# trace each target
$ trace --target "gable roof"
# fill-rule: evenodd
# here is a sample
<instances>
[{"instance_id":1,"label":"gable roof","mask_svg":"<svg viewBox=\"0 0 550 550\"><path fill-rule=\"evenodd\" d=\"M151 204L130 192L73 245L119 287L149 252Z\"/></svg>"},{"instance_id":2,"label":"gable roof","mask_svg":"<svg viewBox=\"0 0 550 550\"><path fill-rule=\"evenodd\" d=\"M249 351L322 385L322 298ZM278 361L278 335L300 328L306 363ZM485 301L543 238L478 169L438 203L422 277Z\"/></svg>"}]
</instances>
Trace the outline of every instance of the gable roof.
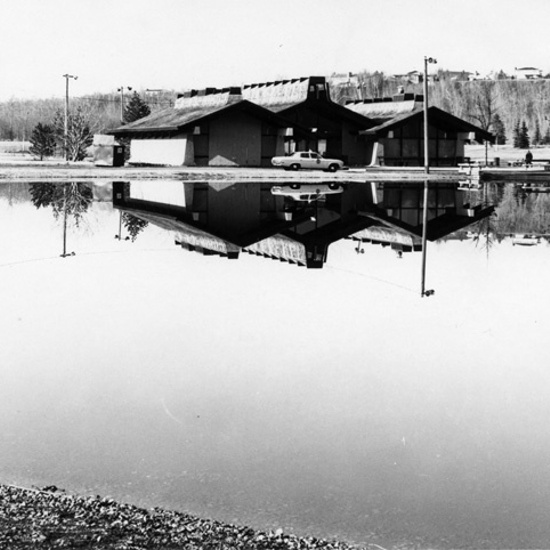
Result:
<instances>
[{"instance_id":1,"label":"gable roof","mask_svg":"<svg viewBox=\"0 0 550 550\"><path fill-rule=\"evenodd\" d=\"M288 115L295 109L301 109L307 106L328 116L347 120L360 128L367 128L373 125L372 121L360 113L354 112L333 101L330 97L330 88L325 77L317 76L310 76L295 79L244 85L242 91L243 98L268 109L273 112L283 115Z\"/></svg>"},{"instance_id":2,"label":"gable roof","mask_svg":"<svg viewBox=\"0 0 550 550\"><path fill-rule=\"evenodd\" d=\"M430 241L435 241L444 237L454 232L469 226L481 220L490 216L495 210L494 206L476 208L473 217L458 214L450 211L429 220L426 226L427 239ZM365 216L390 228L401 232L403 231L422 239L423 231L422 224L414 225L388 214L387 210L383 209L376 205L372 205L367 210L359 212L360 215Z\"/></svg>"},{"instance_id":3,"label":"gable roof","mask_svg":"<svg viewBox=\"0 0 550 550\"><path fill-rule=\"evenodd\" d=\"M120 137L147 133L164 133L173 134L181 132L188 128L222 113L237 111L245 112L253 116L267 121L277 126L284 127L292 126L289 121L265 108L243 99L239 96L228 96L226 102L220 101L202 102L196 101L180 102L179 106L166 108L152 113L148 116L117 128L107 133Z\"/></svg>"},{"instance_id":4,"label":"gable roof","mask_svg":"<svg viewBox=\"0 0 550 550\"><path fill-rule=\"evenodd\" d=\"M242 87L242 98L267 108L274 112L278 112L294 105L304 102L308 97L310 83L313 85L321 84L325 89L326 85L324 77L303 77L299 78L262 83L247 84Z\"/></svg>"},{"instance_id":5,"label":"gable roof","mask_svg":"<svg viewBox=\"0 0 550 550\"><path fill-rule=\"evenodd\" d=\"M493 143L495 139L494 135L483 129L436 107L433 106L428 108L428 115L431 123L437 123L454 131L463 132L474 133L476 141L481 141L485 140ZM361 134L379 136L384 134L388 131L397 128L414 119L422 119L424 110L423 109L403 114L389 120L367 130L359 132Z\"/></svg>"},{"instance_id":6,"label":"gable roof","mask_svg":"<svg viewBox=\"0 0 550 550\"><path fill-rule=\"evenodd\" d=\"M390 119L422 109L422 96L415 96L411 94L412 97L401 100L393 100L391 97L386 100L359 100L346 103L345 108L350 110L370 119L377 124L379 124Z\"/></svg>"}]
</instances>

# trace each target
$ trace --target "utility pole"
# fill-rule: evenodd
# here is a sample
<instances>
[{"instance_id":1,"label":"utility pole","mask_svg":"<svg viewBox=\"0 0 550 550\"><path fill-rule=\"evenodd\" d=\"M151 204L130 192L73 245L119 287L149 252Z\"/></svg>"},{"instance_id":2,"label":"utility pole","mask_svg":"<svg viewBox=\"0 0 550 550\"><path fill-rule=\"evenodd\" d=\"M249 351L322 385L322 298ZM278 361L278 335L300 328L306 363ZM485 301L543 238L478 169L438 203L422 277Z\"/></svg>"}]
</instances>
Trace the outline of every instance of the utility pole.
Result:
<instances>
[{"instance_id":1,"label":"utility pole","mask_svg":"<svg viewBox=\"0 0 550 550\"><path fill-rule=\"evenodd\" d=\"M117 89L121 96L120 101L120 116L121 124L125 123L124 122L124 91L125 87L123 86L122 86ZM132 88L127 86L126 89L131 92Z\"/></svg>"},{"instance_id":2,"label":"utility pole","mask_svg":"<svg viewBox=\"0 0 550 550\"><path fill-rule=\"evenodd\" d=\"M424 104L424 165L426 174L430 173L429 172L429 167L428 126L428 64L430 63L436 64L437 60L433 58L424 56L424 80L423 84L424 92L423 102Z\"/></svg>"},{"instance_id":3,"label":"utility pole","mask_svg":"<svg viewBox=\"0 0 550 550\"><path fill-rule=\"evenodd\" d=\"M62 75L66 80L65 108L64 129L64 135L65 157L66 162L69 160L68 139L68 126L69 104L69 81L72 77L72 79L77 80L78 76L67 74Z\"/></svg>"}]
</instances>

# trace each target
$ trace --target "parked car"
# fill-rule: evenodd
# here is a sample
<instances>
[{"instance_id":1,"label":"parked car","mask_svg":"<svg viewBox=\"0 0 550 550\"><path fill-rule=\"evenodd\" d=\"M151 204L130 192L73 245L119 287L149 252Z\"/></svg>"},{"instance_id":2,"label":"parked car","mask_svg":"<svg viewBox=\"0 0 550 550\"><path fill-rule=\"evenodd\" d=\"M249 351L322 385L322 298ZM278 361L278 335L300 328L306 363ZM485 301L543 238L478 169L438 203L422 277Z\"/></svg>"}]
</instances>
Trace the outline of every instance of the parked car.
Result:
<instances>
[{"instance_id":1,"label":"parked car","mask_svg":"<svg viewBox=\"0 0 550 550\"><path fill-rule=\"evenodd\" d=\"M312 169L319 169L332 172L334 172L345 167L343 161L336 159L324 158L321 154L309 151L310 152L296 152L288 156L277 156L272 158L272 165L276 167L281 167L287 170Z\"/></svg>"},{"instance_id":2,"label":"parked car","mask_svg":"<svg viewBox=\"0 0 550 550\"><path fill-rule=\"evenodd\" d=\"M337 183L319 184L310 184L304 185L297 183L293 183L285 186L275 186L271 188L271 193L274 195L285 196L297 201L302 201L313 202L321 199L325 197L329 194L335 194L342 193L344 189L342 185Z\"/></svg>"}]
</instances>

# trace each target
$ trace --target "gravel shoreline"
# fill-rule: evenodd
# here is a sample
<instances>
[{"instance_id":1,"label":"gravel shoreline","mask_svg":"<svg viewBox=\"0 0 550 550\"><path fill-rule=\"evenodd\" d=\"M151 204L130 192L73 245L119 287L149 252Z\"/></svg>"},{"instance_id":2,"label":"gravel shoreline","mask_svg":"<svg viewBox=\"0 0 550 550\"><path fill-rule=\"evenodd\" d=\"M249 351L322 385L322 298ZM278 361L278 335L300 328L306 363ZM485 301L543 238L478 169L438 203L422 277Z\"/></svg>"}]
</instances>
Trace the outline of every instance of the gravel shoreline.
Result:
<instances>
[{"instance_id":1,"label":"gravel shoreline","mask_svg":"<svg viewBox=\"0 0 550 550\"><path fill-rule=\"evenodd\" d=\"M336 550L356 550L361 547L347 543L311 537L306 538L284 533L282 529L267 532L257 531L247 527L227 524L182 513L158 508L146 509L97 496L90 497L70 495L54 486L32 489L8 485L0 485L0 548L14 550L72 548L130 550L193 549L226 550L236 549L251 550L311 550L315 549ZM373 549L382 547L372 545Z\"/></svg>"}]
</instances>

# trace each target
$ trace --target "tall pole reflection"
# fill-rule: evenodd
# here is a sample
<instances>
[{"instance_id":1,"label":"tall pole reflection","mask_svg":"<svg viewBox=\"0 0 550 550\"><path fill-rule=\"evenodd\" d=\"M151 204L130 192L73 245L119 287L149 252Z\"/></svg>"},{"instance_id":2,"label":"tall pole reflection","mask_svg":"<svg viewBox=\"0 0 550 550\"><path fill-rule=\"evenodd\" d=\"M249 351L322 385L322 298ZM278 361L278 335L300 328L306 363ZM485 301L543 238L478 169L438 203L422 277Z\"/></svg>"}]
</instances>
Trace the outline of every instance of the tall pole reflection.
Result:
<instances>
[{"instance_id":1,"label":"tall pole reflection","mask_svg":"<svg viewBox=\"0 0 550 550\"><path fill-rule=\"evenodd\" d=\"M74 252L67 254L66 250L67 236L67 222L68 214L67 191L67 184L64 184L63 187L63 251L60 256L64 258L68 256L73 256Z\"/></svg>"},{"instance_id":2,"label":"tall pole reflection","mask_svg":"<svg viewBox=\"0 0 550 550\"><path fill-rule=\"evenodd\" d=\"M423 203L423 213L422 236L422 264L421 287L421 297L429 297L435 293L434 289L426 290L426 273L427 251L427 236L428 214L428 198L429 190L428 179L426 178L424 182Z\"/></svg>"},{"instance_id":3,"label":"tall pole reflection","mask_svg":"<svg viewBox=\"0 0 550 550\"><path fill-rule=\"evenodd\" d=\"M427 232L428 210L428 179L426 178L424 182L423 203L423 214L422 237L422 264L421 287L421 297L430 296L434 291L426 291L425 288L426 268L427 254Z\"/></svg>"},{"instance_id":4,"label":"tall pole reflection","mask_svg":"<svg viewBox=\"0 0 550 550\"><path fill-rule=\"evenodd\" d=\"M436 64L437 60L431 57L424 56L424 65L423 86L424 90L423 107L423 128L424 150L424 166L426 178L424 182L423 205L422 251L422 264L421 287L421 297L433 295L434 291L432 290L425 291L426 266L427 254L427 232L428 210L428 190L429 158L429 142L428 119L428 63Z\"/></svg>"},{"instance_id":5,"label":"tall pole reflection","mask_svg":"<svg viewBox=\"0 0 550 550\"><path fill-rule=\"evenodd\" d=\"M63 209L64 213L63 218L63 250L62 257L66 257L66 248L67 226L67 192L66 185L64 185L63 194L64 199L63 202Z\"/></svg>"},{"instance_id":6,"label":"tall pole reflection","mask_svg":"<svg viewBox=\"0 0 550 550\"><path fill-rule=\"evenodd\" d=\"M68 256L74 256L76 252L67 253L66 249L67 237L68 208L67 191L67 186L70 184L63 184L63 251L60 256L64 258Z\"/></svg>"},{"instance_id":7,"label":"tall pole reflection","mask_svg":"<svg viewBox=\"0 0 550 550\"><path fill-rule=\"evenodd\" d=\"M119 211L119 219L118 234L115 235L115 239L120 240L121 240L122 222L122 211Z\"/></svg>"}]
</instances>

